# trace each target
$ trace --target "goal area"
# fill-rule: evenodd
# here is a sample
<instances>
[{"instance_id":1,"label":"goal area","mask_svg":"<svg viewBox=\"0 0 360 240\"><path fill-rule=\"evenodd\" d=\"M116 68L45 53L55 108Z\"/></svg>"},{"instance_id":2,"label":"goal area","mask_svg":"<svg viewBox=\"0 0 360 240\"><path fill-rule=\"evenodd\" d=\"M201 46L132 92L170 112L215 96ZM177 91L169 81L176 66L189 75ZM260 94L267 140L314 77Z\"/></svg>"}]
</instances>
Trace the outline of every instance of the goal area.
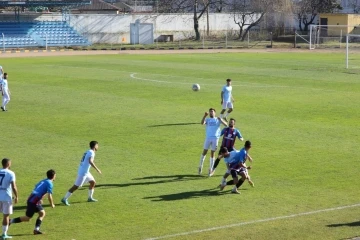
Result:
<instances>
[{"instance_id":1,"label":"goal area","mask_svg":"<svg viewBox=\"0 0 360 240\"><path fill-rule=\"evenodd\" d=\"M347 33L345 42L346 46L346 68L356 68L360 69L360 34L348 34Z\"/></svg>"},{"instance_id":2,"label":"goal area","mask_svg":"<svg viewBox=\"0 0 360 240\"><path fill-rule=\"evenodd\" d=\"M360 35L360 26L358 25L310 25L309 38L309 49L333 48L346 48L346 35Z\"/></svg>"}]
</instances>

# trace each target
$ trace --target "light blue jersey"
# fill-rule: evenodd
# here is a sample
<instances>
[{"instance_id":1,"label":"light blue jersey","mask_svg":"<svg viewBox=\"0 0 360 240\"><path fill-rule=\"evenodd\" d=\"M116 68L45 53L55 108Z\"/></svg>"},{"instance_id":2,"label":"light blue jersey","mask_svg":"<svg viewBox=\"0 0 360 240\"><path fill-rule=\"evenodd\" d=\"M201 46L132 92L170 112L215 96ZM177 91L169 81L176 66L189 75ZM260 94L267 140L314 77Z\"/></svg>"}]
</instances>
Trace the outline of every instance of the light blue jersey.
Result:
<instances>
[{"instance_id":1,"label":"light blue jersey","mask_svg":"<svg viewBox=\"0 0 360 240\"><path fill-rule=\"evenodd\" d=\"M8 93L8 83L7 79L2 79L0 80L0 84L1 86L3 91L7 93Z\"/></svg>"},{"instance_id":2,"label":"light blue jersey","mask_svg":"<svg viewBox=\"0 0 360 240\"><path fill-rule=\"evenodd\" d=\"M90 159L93 158L95 158L95 154L94 150L90 149L89 150L85 152L81 161L80 164L78 171L78 175L87 175L85 174L89 173L91 167L90 163Z\"/></svg>"},{"instance_id":3,"label":"light blue jersey","mask_svg":"<svg viewBox=\"0 0 360 240\"><path fill-rule=\"evenodd\" d=\"M232 86L228 86L226 85L222 88L223 96L223 101L226 102L231 102L232 92Z\"/></svg>"},{"instance_id":4,"label":"light blue jersey","mask_svg":"<svg viewBox=\"0 0 360 240\"><path fill-rule=\"evenodd\" d=\"M235 150L230 152L229 153L228 157L225 157L224 159L225 163L230 163L234 161L235 161L236 156L239 154L239 151Z\"/></svg>"},{"instance_id":5,"label":"light blue jersey","mask_svg":"<svg viewBox=\"0 0 360 240\"><path fill-rule=\"evenodd\" d=\"M220 136L221 131L220 128L221 121L217 118L215 117L213 118L207 118L205 119L206 129L206 137L208 138L212 137L219 138Z\"/></svg>"},{"instance_id":6,"label":"light blue jersey","mask_svg":"<svg viewBox=\"0 0 360 240\"><path fill-rule=\"evenodd\" d=\"M0 201L11 202L12 200L12 191L11 182L15 182L15 173L12 171L8 169L1 169L0 172Z\"/></svg>"},{"instance_id":7,"label":"light blue jersey","mask_svg":"<svg viewBox=\"0 0 360 240\"><path fill-rule=\"evenodd\" d=\"M245 148L242 148L236 155L234 158L234 161L230 162L230 168L233 169L238 169L240 168L240 164L245 163L247 156L247 150L246 152Z\"/></svg>"}]
</instances>

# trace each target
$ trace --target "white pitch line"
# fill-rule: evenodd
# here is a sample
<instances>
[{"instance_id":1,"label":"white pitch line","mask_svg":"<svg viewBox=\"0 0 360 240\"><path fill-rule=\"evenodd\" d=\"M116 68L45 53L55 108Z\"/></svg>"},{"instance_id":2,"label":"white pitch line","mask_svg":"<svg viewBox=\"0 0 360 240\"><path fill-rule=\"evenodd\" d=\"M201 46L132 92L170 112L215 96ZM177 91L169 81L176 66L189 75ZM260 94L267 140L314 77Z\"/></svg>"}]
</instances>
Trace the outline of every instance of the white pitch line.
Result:
<instances>
[{"instance_id":1,"label":"white pitch line","mask_svg":"<svg viewBox=\"0 0 360 240\"><path fill-rule=\"evenodd\" d=\"M144 81L156 82L160 83L177 84L185 84L187 85L192 84L194 83L186 82L174 82L158 80L149 79L137 77L134 76L139 73L133 73L129 75L131 78ZM286 86L282 86L278 85L274 86L270 85L249 84L245 84L237 85L232 84L232 86L239 86L258 87L262 87L269 88L267 87L282 88L291 88L293 87ZM221 84L217 84L205 83L197 82L201 85L214 86L224 86ZM171 75L160 75L162 76L169 76ZM195 78L198 79L205 79L203 78ZM159 75L161 74L153 74L155 75ZM174 77L173 75L172 77Z\"/></svg>"},{"instance_id":2,"label":"white pitch line","mask_svg":"<svg viewBox=\"0 0 360 240\"><path fill-rule=\"evenodd\" d=\"M193 234L206 232L235 227L246 225L254 224L258 223L267 222L285 219L292 218L309 215L325 212L327 212L349 208L359 207L360 203L352 205L331 208L302 213L276 217L257 220L252 221L233 224L216 227L198 230L169 235L167 235L144 239L147 240L152 240L163 239L181 236L189 235Z\"/></svg>"}]
</instances>

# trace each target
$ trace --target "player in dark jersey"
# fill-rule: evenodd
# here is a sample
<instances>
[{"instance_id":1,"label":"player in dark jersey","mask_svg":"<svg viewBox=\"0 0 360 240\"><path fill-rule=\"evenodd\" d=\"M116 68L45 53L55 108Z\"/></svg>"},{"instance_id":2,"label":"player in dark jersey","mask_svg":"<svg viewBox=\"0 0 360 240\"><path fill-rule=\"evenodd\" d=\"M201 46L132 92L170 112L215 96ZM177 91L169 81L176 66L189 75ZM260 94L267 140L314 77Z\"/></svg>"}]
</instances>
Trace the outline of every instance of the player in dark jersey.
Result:
<instances>
[{"instance_id":1,"label":"player in dark jersey","mask_svg":"<svg viewBox=\"0 0 360 240\"><path fill-rule=\"evenodd\" d=\"M47 178L42 180L36 184L35 188L30 195L27 201L27 207L25 216L15 218L11 220L11 224L29 221L35 213L39 214L35 224L35 228L33 232L35 234L44 234L40 230L40 226L45 215L45 211L42 206L42 199L45 194L48 194L48 199L51 206L53 209L55 206L52 196L53 182L56 177L55 171L51 169L51 170L47 171Z\"/></svg>"},{"instance_id":2,"label":"player in dark jersey","mask_svg":"<svg viewBox=\"0 0 360 240\"><path fill-rule=\"evenodd\" d=\"M230 152L234 150L234 146L236 138L237 138L241 141L243 141L243 138L239 130L235 128L235 126L236 120L232 118L229 121L229 126L222 129L221 134L222 137L223 135L222 143L220 149L221 150L222 147L226 147L228 150ZM223 156L220 151L219 151L217 159L216 159L212 170L209 175L210 176L212 176L214 173L216 168L220 161L220 160Z\"/></svg>"}]
</instances>

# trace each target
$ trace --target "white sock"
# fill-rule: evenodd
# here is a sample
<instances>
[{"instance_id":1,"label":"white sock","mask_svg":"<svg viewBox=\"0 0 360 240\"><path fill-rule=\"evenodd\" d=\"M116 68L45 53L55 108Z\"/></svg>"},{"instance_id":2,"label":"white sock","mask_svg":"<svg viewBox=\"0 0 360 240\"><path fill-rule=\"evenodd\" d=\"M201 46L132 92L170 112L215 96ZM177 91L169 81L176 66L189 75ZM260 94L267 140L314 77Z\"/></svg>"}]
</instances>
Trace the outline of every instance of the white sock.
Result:
<instances>
[{"instance_id":1,"label":"white sock","mask_svg":"<svg viewBox=\"0 0 360 240\"><path fill-rule=\"evenodd\" d=\"M233 191L237 190L236 184L235 186L234 184Z\"/></svg>"},{"instance_id":2,"label":"white sock","mask_svg":"<svg viewBox=\"0 0 360 240\"><path fill-rule=\"evenodd\" d=\"M226 178L223 177L222 179L222 183L226 183Z\"/></svg>"},{"instance_id":3,"label":"white sock","mask_svg":"<svg viewBox=\"0 0 360 240\"><path fill-rule=\"evenodd\" d=\"M7 235L8 227L8 225L4 226L3 224L2 229L3 234Z\"/></svg>"},{"instance_id":4,"label":"white sock","mask_svg":"<svg viewBox=\"0 0 360 240\"><path fill-rule=\"evenodd\" d=\"M210 169L213 170L214 160L215 159L210 157Z\"/></svg>"},{"instance_id":5,"label":"white sock","mask_svg":"<svg viewBox=\"0 0 360 240\"><path fill-rule=\"evenodd\" d=\"M67 192L64 198L65 199L67 200L72 194L73 193Z\"/></svg>"},{"instance_id":6,"label":"white sock","mask_svg":"<svg viewBox=\"0 0 360 240\"><path fill-rule=\"evenodd\" d=\"M202 168L203 167L203 163L205 159L205 156L207 155L201 155L200 160L199 167Z\"/></svg>"},{"instance_id":7,"label":"white sock","mask_svg":"<svg viewBox=\"0 0 360 240\"><path fill-rule=\"evenodd\" d=\"M92 198L93 197L94 189L89 189L88 194L89 194L89 198Z\"/></svg>"}]
</instances>

